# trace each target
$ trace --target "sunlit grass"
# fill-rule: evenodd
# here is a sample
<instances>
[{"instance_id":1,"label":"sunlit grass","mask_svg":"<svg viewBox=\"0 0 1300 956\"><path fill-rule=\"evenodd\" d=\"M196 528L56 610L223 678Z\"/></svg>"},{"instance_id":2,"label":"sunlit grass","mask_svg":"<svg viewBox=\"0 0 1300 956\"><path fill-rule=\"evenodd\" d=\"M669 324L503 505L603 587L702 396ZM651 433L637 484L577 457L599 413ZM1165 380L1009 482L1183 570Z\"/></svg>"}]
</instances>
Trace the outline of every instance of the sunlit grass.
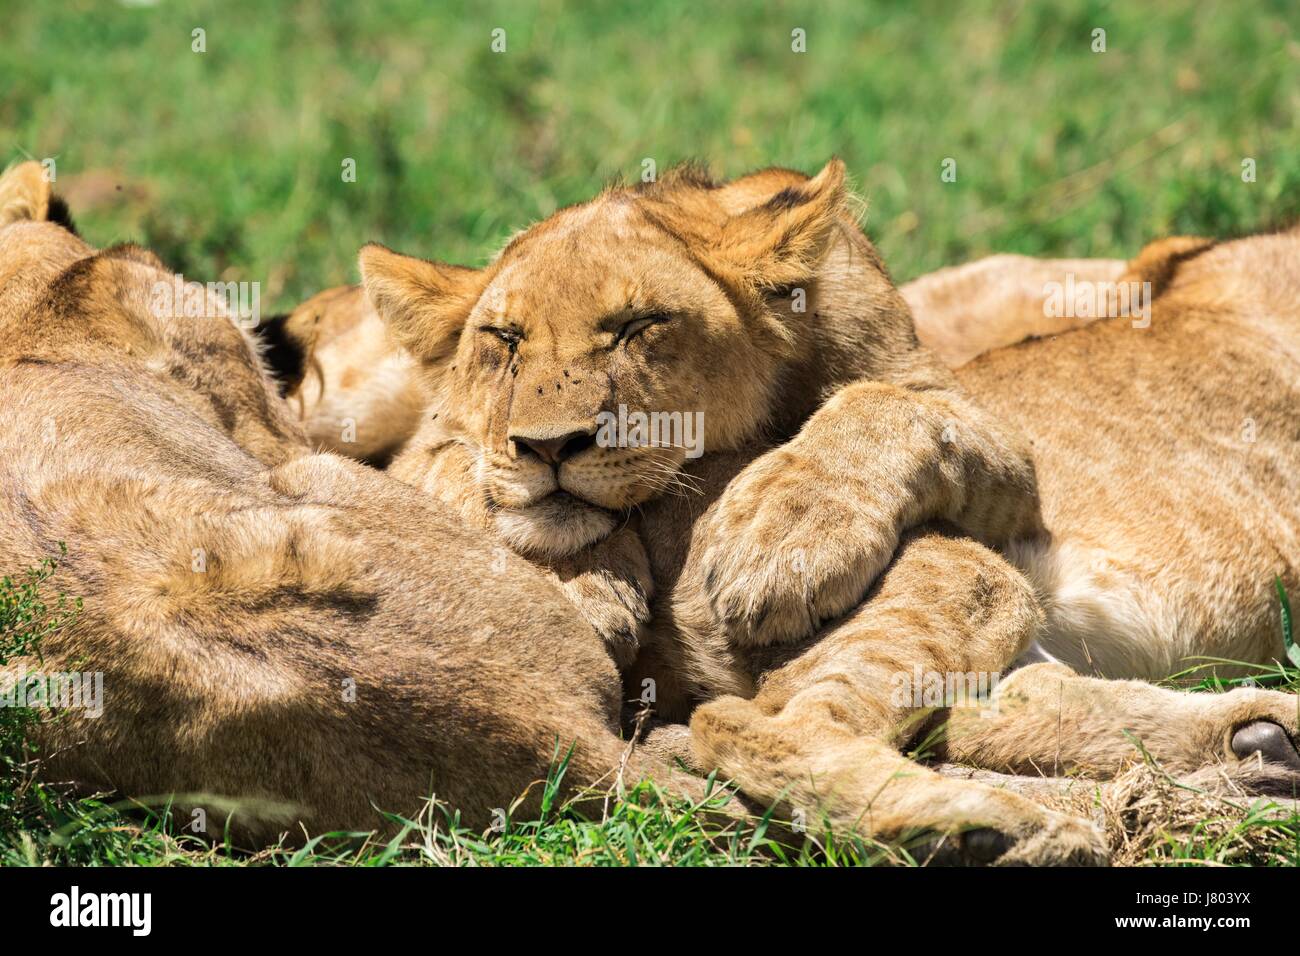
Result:
<instances>
[{"instance_id":1,"label":"sunlit grass","mask_svg":"<svg viewBox=\"0 0 1300 956\"><path fill-rule=\"evenodd\" d=\"M728 176L771 163L815 171L834 153L843 157L869 203L867 226L899 280L992 251L1128 257L1150 238L1176 233L1231 235L1300 214L1300 51L1287 2L1167 4L972 2L786 4L754 0L725 4L615 0L587 4L396 0L267 6L252 0L208 0L143 6L72 0L57 4L21 4L6 13L0 63L0 161L52 157L84 231L95 244L137 238L194 279L262 282L262 305L280 310L329 285L355 280L355 252L371 238L422 255L478 264L513 231L565 204L587 198L610 176L639 177L647 158L659 167L698 157ZM940 166L947 157L957 161L957 182L941 182ZM491 32L506 30L506 52L492 53ZM790 49L795 28L806 31L807 52ZM356 160L356 182L343 182L343 160ZM195 29L204 29L206 53L191 52ZM1242 182L1242 162L1255 161L1256 182ZM1106 52L1093 52L1096 29L1106 30Z\"/></svg>"}]
</instances>

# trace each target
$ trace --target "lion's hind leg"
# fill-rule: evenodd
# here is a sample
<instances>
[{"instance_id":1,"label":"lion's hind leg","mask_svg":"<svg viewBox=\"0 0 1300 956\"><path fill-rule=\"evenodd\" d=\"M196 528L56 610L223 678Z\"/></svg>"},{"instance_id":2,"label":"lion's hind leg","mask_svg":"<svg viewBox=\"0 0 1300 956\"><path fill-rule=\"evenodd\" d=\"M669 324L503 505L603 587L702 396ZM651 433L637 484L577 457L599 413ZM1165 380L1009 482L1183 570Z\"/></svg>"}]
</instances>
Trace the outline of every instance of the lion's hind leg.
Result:
<instances>
[{"instance_id":1,"label":"lion's hind leg","mask_svg":"<svg viewBox=\"0 0 1300 956\"><path fill-rule=\"evenodd\" d=\"M692 743L701 766L717 767L753 798L784 804L815 818L822 814L834 828L894 842L919 834L938 835L947 860L983 863L1098 863L1106 858L1100 834L1088 823L1048 810L1025 797L972 782L946 778L903 757L899 746L913 736L932 708L899 688L919 675L996 671L1008 664L1030 638L1040 618L1027 584L998 555L970 541L924 532L907 541L880 584L860 610L831 629L797 657L768 676L753 701L726 696L698 708L691 722Z\"/></svg>"},{"instance_id":2,"label":"lion's hind leg","mask_svg":"<svg viewBox=\"0 0 1300 956\"><path fill-rule=\"evenodd\" d=\"M1106 854L1100 835L1089 823L1049 810L1018 794L963 780L947 778L906 758L888 743L853 735L838 722L833 692L820 701L802 700L775 717L764 714L755 702L727 696L700 708L691 725L694 746L706 764L721 766L750 798L784 805L804 814L810 828L820 816L838 833L856 833L909 846L916 837L937 848L937 862L1012 865L1085 865L1105 863ZM913 852L924 863L929 853Z\"/></svg>"},{"instance_id":3,"label":"lion's hind leg","mask_svg":"<svg viewBox=\"0 0 1300 956\"><path fill-rule=\"evenodd\" d=\"M947 716L941 751L947 760L1007 773L1053 776L1070 774L1096 779L1111 779L1136 761L1150 759L1175 777L1217 766L1229 769L1240 784L1260 790L1300 789L1300 756L1294 742L1300 738L1300 696L1246 687L1220 694L1184 692L1136 680L1109 680L1081 675L1061 664L1039 663L1017 670L999 685L990 702L953 708Z\"/></svg>"}]
</instances>

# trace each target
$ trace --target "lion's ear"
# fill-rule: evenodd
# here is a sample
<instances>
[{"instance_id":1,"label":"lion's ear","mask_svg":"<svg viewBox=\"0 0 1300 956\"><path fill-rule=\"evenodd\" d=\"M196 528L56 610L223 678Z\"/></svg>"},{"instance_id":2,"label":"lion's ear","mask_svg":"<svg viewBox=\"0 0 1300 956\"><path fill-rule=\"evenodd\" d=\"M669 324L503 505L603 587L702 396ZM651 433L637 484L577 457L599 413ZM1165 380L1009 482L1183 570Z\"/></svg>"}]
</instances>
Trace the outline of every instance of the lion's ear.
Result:
<instances>
[{"instance_id":1,"label":"lion's ear","mask_svg":"<svg viewBox=\"0 0 1300 956\"><path fill-rule=\"evenodd\" d=\"M399 254L379 244L371 243L360 249L359 265L363 283L369 299L397 342L418 358L428 362L439 361L454 351L457 338L469 313L482 291L483 275L481 270L439 263Z\"/></svg>"},{"instance_id":2,"label":"lion's ear","mask_svg":"<svg viewBox=\"0 0 1300 956\"><path fill-rule=\"evenodd\" d=\"M44 165L34 161L27 161L14 166L0 175L0 226L23 220L42 221L47 220L51 198L51 187Z\"/></svg>"},{"instance_id":3,"label":"lion's ear","mask_svg":"<svg viewBox=\"0 0 1300 956\"><path fill-rule=\"evenodd\" d=\"M723 226L715 253L739 271L760 291L772 291L798 283L811 277L846 206L845 167L841 160L833 158L816 176L798 185L784 188L764 202L730 218Z\"/></svg>"}]
</instances>

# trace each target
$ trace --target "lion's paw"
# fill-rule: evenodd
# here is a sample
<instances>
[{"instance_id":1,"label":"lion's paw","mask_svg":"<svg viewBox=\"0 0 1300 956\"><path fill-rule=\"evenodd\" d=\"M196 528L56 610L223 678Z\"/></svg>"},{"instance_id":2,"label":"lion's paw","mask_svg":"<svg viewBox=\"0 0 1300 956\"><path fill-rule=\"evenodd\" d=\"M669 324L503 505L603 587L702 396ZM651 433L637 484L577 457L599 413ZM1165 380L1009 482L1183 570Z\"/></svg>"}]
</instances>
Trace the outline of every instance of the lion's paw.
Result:
<instances>
[{"instance_id":1,"label":"lion's paw","mask_svg":"<svg viewBox=\"0 0 1300 956\"><path fill-rule=\"evenodd\" d=\"M822 622L839 616L858 604L892 557L899 540L899 526L893 515L879 512L851 490L833 487L805 476L811 465L788 447L773 452L737 477L697 526L691 554L682 576L689 586L678 590L690 600L708 604L704 610L735 645L752 645L792 642L814 633Z\"/></svg>"},{"instance_id":2,"label":"lion's paw","mask_svg":"<svg viewBox=\"0 0 1300 956\"><path fill-rule=\"evenodd\" d=\"M1221 733L1220 743L1226 759L1239 761L1247 777L1252 767L1259 769L1261 781L1266 777L1273 783L1266 788L1275 789L1276 781L1281 780L1285 789L1293 790L1300 786L1300 749L1296 748L1300 735L1300 696L1275 691L1242 688L1223 694L1214 701Z\"/></svg>"},{"instance_id":3,"label":"lion's paw","mask_svg":"<svg viewBox=\"0 0 1300 956\"><path fill-rule=\"evenodd\" d=\"M639 651L639 628L650 620L650 607L646 592L636 580L599 572L584 572L560 583L564 593L580 614L599 634L620 670L630 665Z\"/></svg>"},{"instance_id":4,"label":"lion's paw","mask_svg":"<svg viewBox=\"0 0 1300 956\"><path fill-rule=\"evenodd\" d=\"M939 866L1109 866L1109 852L1104 835L1096 826L1082 819L1050 811L1044 811L1044 817L1031 826L1012 832L989 826L981 826L935 838L912 848L912 855L921 865Z\"/></svg>"}]
</instances>

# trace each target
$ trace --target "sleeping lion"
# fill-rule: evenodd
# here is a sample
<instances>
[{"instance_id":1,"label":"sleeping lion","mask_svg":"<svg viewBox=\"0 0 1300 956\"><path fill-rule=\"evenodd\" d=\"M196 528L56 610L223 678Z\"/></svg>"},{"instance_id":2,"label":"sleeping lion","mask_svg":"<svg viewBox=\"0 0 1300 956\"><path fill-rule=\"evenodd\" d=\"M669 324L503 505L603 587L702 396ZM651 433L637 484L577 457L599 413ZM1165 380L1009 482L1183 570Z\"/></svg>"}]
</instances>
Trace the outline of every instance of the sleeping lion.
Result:
<instances>
[{"instance_id":1,"label":"sleeping lion","mask_svg":"<svg viewBox=\"0 0 1300 956\"><path fill-rule=\"evenodd\" d=\"M332 411L300 400L307 433L333 448L340 414L399 452L389 468L545 571L604 639L633 697L652 702L658 717L691 722L675 753L696 768L721 770L752 796L822 811L835 823L887 838L915 828L967 834L963 846L981 862L1094 862L1104 855L1095 829L1007 792L939 776L901 754L941 723L946 758L990 770L1111 777L1145 749L1175 774L1223 763L1262 786L1289 786L1299 768L1296 697L1257 689L1191 695L1152 685L1203 657L1225 660L1220 675L1283 657L1274 582L1300 589L1300 233L1223 242L1179 239L1152 244L1132 262L1042 262L1005 258L928 277L900 293L855 219L841 164L834 160L814 177L774 168L721 184L690 168L645 185L611 188L520 233L482 270L425 261L370 244L360 254L364 289L336 290L302 305L281 329L316 359L317 393L331 395ZM1056 279L1139 289L1142 307L1091 322L1045 317L1044 284ZM702 416L705 454L696 460L679 441L602 441L600 423L616 411ZM895 693L901 675L995 674L992 699L933 702ZM393 343L380 380L330 348L321 320L365 332L371 354L385 325ZM374 396L425 408L416 427L368 411ZM367 382L368 396L350 403L345 377ZM976 357L954 372L918 339L918 331L953 363Z\"/></svg>"}]
</instances>

